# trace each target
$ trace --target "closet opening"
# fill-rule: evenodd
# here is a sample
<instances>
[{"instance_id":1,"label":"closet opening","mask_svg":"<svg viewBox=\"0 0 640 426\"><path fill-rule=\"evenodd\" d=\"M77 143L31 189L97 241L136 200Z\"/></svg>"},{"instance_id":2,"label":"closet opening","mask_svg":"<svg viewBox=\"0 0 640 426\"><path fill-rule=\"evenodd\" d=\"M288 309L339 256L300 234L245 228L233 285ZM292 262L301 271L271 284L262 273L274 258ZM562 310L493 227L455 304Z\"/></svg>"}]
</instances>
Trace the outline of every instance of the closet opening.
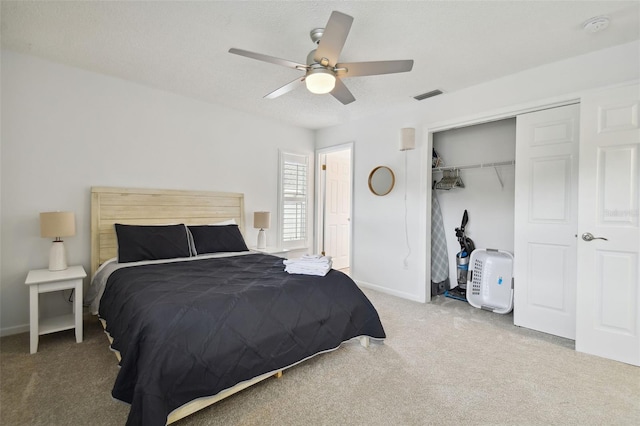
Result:
<instances>
[{"instance_id":1,"label":"closet opening","mask_svg":"<svg viewBox=\"0 0 640 426\"><path fill-rule=\"evenodd\" d=\"M440 131L433 133L432 196L432 261L431 268L432 284L431 295L444 297L445 290L467 288L458 284L459 271L456 262L456 256L462 249L455 230L461 228L464 211L468 216L468 221L464 227L464 234L473 241L476 249L494 249L514 254L514 248L516 117Z\"/></svg>"}]
</instances>

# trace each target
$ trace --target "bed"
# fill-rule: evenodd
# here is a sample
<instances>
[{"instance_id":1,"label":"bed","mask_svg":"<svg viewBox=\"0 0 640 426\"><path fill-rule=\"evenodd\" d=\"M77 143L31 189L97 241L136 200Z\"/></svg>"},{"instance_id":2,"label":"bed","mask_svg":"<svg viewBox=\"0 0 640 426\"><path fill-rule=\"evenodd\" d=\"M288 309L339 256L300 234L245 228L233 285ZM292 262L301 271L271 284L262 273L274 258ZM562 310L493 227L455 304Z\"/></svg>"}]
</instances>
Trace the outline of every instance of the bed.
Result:
<instances>
[{"instance_id":1,"label":"bed","mask_svg":"<svg viewBox=\"0 0 640 426\"><path fill-rule=\"evenodd\" d=\"M337 349L345 341L359 339L365 347L371 338L380 342L386 337L376 309L349 277L334 269L324 276L287 274L281 258L248 250L242 236L244 225L244 194L234 193L93 187L91 197L91 267L93 279L85 302L91 302L92 311L98 313L120 366L111 396L131 405L127 425L161 425L173 422L271 376L280 376L284 370L319 354Z\"/></svg>"}]
</instances>

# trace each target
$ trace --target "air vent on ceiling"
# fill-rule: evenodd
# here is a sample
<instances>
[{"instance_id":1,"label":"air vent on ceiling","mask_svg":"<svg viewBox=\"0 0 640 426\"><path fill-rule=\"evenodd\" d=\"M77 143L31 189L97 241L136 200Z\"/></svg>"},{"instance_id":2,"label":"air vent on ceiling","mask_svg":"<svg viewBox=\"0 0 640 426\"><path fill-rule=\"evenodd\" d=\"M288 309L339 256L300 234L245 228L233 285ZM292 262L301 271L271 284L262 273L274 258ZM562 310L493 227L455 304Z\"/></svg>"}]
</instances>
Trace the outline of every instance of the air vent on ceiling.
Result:
<instances>
[{"instance_id":1,"label":"air vent on ceiling","mask_svg":"<svg viewBox=\"0 0 640 426\"><path fill-rule=\"evenodd\" d=\"M413 98L419 101L435 96L439 95L443 93L441 90L434 90L429 92L415 96Z\"/></svg>"}]
</instances>

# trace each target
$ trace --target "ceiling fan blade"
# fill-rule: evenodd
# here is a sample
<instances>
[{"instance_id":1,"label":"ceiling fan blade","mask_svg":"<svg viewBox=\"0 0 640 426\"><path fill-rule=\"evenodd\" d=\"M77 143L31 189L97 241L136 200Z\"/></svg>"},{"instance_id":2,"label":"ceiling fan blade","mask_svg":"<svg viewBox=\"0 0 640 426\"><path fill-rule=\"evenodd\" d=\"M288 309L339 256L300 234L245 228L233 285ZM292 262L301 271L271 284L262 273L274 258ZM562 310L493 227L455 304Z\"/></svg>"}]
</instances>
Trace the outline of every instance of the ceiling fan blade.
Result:
<instances>
[{"instance_id":1,"label":"ceiling fan blade","mask_svg":"<svg viewBox=\"0 0 640 426\"><path fill-rule=\"evenodd\" d=\"M289 92L295 89L301 85L304 81L306 77L301 77L275 90L264 96L264 98L269 99L273 99Z\"/></svg>"},{"instance_id":2,"label":"ceiling fan blade","mask_svg":"<svg viewBox=\"0 0 640 426\"><path fill-rule=\"evenodd\" d=\"M337 70L336 71L338 76L343 77L352 77L407 72L412 70L414 60L393 60L391 61L378 61L366 62L344 63L340 63L336 65Z\"/></svg>"},{"instance_id":3,"label":"ceiling fan blade","mask_svg":"<svg viewBox=\"0 0 640 426\"><path fill-rule=\"evenodd\" d=\"M330 93L338 100L343 104L346 105L356 100L352 94L344 84L338 77L336 80L334 89Z\"/></svg>"},{"instance_id":4,"label":"ceiling fan blade","mask_svg":"<svg viewBox=\"0 0 640 426\"><path fill-rule=\"evenodd\" d=\"M235 48L229 49L229 53L235 54L275 64L295 69L305 70L309 67L306 65L291 61L278 58L271 56Z\"/></svg>"},{"instance_id":5,"label":"ceiling fan blade","mask_svg":"<svg viewBox=\"0 0 640 426\"><path fill-rule=\"evenodd\" d=\"M342 50L351 27L353 21L353 17L336 11L333 11L325 28L314 57L315 62L321 63L322 58L328 59L330 67L335 65Z\"/></svg>"}]
</instances>

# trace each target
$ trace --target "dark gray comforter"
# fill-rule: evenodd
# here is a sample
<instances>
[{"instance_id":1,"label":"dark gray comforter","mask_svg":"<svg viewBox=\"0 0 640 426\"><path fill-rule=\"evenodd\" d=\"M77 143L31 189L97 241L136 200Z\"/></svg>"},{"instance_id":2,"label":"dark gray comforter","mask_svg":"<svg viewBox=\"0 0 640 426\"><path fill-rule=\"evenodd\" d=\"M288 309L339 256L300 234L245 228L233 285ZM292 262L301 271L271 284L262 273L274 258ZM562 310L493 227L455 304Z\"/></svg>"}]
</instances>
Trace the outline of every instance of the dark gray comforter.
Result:
<instances>
[{"instance_id":1,"label":"dark gray comforter","mask_svg":"<svg viewBox=\"0 0 640 426\"><path fill-rule=\"evenodd\" d=\"M333 270L323 277L289 274L283 271L282 258L261 254L248 255L121 268L111 274L101 300L99 314L107 322L107 330L114 340L112 345L122 356L121 367L112 392L114 398L132 404L127 425L164 425L171 411L198 397L214 395L245 380L289 366L320 352L336 348L343 342L357 336L368 336L379 339L386 337L375 308L350 278L343 273Z\"/></svg>"}]
</instances>

